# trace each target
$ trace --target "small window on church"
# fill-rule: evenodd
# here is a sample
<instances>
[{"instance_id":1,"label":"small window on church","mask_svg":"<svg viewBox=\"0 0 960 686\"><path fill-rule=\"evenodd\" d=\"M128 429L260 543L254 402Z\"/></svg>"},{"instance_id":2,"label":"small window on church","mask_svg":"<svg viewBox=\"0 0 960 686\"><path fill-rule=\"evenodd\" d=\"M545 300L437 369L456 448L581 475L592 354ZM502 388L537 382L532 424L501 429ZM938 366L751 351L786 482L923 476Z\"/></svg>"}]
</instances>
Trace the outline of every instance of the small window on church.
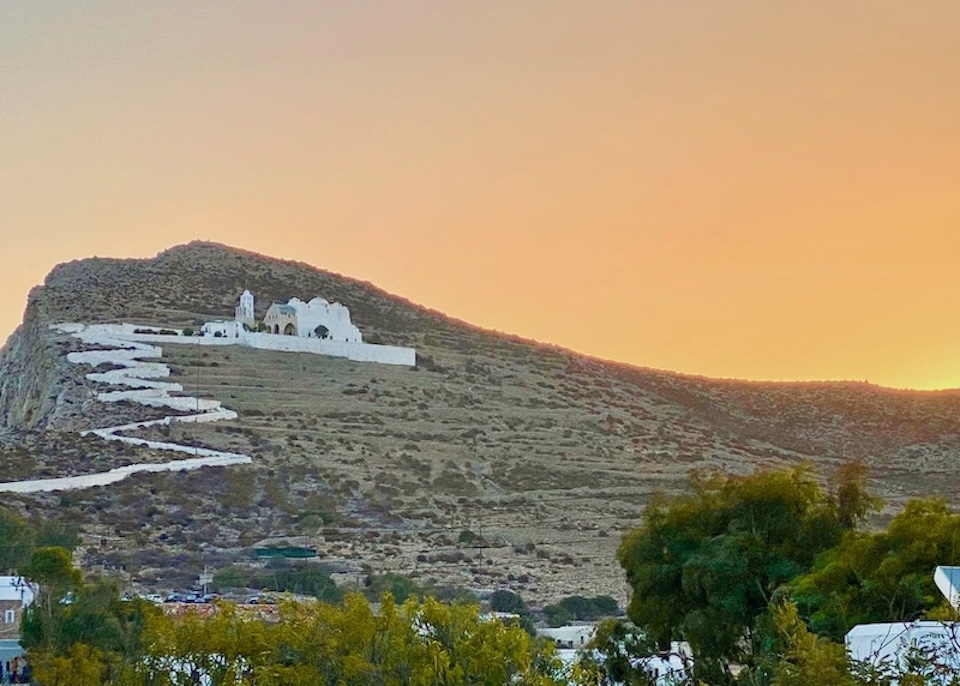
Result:
<instances>
[{"instance_id":1,"label":"small window on church","mask_svg":"<svg viewBox=\"0 0 960 686\"><path fill-rule=\"evenodd\" d=\"M15 611L9 609L5 611L5 623L15 623Z\"/></svg>"}]
</instances>

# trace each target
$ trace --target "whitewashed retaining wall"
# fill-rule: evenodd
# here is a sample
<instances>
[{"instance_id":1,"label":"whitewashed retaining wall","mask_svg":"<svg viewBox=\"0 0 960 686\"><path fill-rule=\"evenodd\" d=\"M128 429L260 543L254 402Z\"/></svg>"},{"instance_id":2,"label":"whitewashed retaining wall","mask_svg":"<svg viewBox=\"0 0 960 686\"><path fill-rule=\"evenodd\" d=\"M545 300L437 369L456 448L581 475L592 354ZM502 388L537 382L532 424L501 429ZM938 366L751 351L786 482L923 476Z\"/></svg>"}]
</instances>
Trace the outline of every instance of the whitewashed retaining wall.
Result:
<instances>
[{"instance_id":1,"label":"whitewashed retaining wall","mask_svg":"<svg viewBox=\"0 0 960 686\"><path fill-rule=\"evenodd\" d=\"M107 363L122 368L86 374L86 378L96 382L129 387L133 390L101 392L96 397L101 402L133 401L146 406L165 407L194 414L94 429L84 432L104 439L161 450L190 454L195 457L168 462L129 465L104 472L79 476L6 482L0 483L0 492L33 492L77 489L108 485L135 473L190 470L206 466L225 466L251 463L250 456L166 442L145 440L124 434L146 427L175 422L206 422L235 419L236 412L223 408L219 401L169 394L183 392L182 384L163 380L170 376L169 367L161 362L147 362L144 358L162 358L162 348L155 344L188 344L204 346L244 345L258 349L319 354L349 359L353 361L408 366L416 366L416 351L411 348L335 341L260 333L242 332L238 338L160 334L161 328L130 324L106 324L88 325L70 323L51 327L76 336L88 344L106 347L111 349L69 353L70 363L91 365L95 368Z\"/></svg>"},{"instance_id":2,"label":"whitewashed retaining wall","mask_svg":"<svg viewBox=\"0 0 960 686\"><path fill-rule=\"evenodd\" d=\"M162 348L127 339L135 327L127 325L100 325L89 327L78 325L64 325L60 330L78 337L86 343L113 349L68 353L68 362L96 367L106 364L122 367L104 372L91 372L85 376L92 381L129 387L133 390L98 393L97 399L102 402L132 401L146 406L163 407L195 414L170 416L160 419L113 426L83 431L82 435L92 434L104 439L160 450L189 454L194 457L160 463L144 463L124 466L107 471L78 476L17 481L0 483L0 492L16 492L23 493L77 489L108 485L140 472L186 471L208 466L227 466L251 463L251 458L245 455L168 442L147 440L124 434L151 426L168 425L175 422L196 423L235 419L237 412L222 407L219 401L186 396L172 396L168 394L183 392L179 383L156 380L169 377L169 367L160 362L148 362L141 359L162 357Z\"/></svg>"},{"instance_id":3,"label":"whitewashed retaining wall","mask_svg":"<svg viewBox=\"0 0 960 686\"><path fill-rule=\"evenodd\" d=\"M176 336L155 334L135 333L135 330L160 329L124 323L92 325L84 328L85 332L112 336L128 341L162 344L189 344L207 346L243 345L257 349L318 354L349 359L353 361L408 366L416 366L416 350L411 348L363 343L350 343L265 333L242 332L238 338L206 336ZM73 328L79 325L63 325Z\"/></svg>"},{"instance_id":4,"label":"whitewashed retaining wall","mask_svg":"<svg viewBox=\"0 0 960 686\"><path fill-rule=\"evenodd\" d=\"M261 333L246 332L238 339L241 343L254 348L291 352L303 352L345 358L353 361L408 366L416 366L416 351L412 348L362 343L352 343Z\"/></svg>"}]
</instances>

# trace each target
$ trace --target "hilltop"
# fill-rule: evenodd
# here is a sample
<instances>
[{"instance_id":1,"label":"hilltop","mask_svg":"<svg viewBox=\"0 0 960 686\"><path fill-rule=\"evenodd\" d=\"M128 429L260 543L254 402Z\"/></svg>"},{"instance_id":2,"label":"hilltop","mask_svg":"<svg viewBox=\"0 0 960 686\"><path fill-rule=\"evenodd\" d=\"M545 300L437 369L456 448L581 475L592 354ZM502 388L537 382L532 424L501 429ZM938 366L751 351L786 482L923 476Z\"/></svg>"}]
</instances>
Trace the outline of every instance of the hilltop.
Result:
<instances>
[{"instance_id":1,"label":"hilltop","mask_svg":"<svg viewBox=\"0 0 960 686\"><path fill-rule=\"evenodd\" d=\"M254 546L283 540L316 547L324 561L341 570L392 571L476 589L508 587L537 602L575 593L610 593L623 600L626 589L613 555L622 532L636 524L644 505L655 492L677 492L691 469L737 472L809 462L826 475L848 459L862 458L871 470L872 486L894 507L910 496L938 494L954 500L960 465L960 393L896 391L858 383L760 383L708 379L596 360L555 347L481 330L352 278L211 243L190 243L145 260L87 259L58 266L30 296L22 324L0 354L0 467L14 478L78 474L133 462L165 459L146 450L78 436L80 430L147 417L144 407L98 404L84 368L66 362L65 353L80 349L79 341L50 329L51 324L125 322L181 328L230 315L243 288L256 293L258 318L272 301L318 296L347 305L365 340L417 348L417 367L391 367L317 356L228 347L195 351L185 346L165 346L164 359L187 390L222 402L239 413L239 420L214 426L174 426L150 430L160 438L249 454L254 465L183 473L139 475L109 487L47 495L9 497L19 510L83 524L87 562L122 568L136 580L168 587L180 584L206 564L221 566L249 559Z\"/></svg>"}]
</instances>

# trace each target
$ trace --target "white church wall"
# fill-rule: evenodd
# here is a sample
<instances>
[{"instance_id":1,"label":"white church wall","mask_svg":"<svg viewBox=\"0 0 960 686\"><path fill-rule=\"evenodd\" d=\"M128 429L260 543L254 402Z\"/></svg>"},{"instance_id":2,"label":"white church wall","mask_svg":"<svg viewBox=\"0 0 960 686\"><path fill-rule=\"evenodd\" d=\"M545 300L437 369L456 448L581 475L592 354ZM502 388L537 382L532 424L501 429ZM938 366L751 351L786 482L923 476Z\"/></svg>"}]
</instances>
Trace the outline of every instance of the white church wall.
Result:
<instances>
[{"instance_id":1,"label":"white church wall","mask_svg":"<svg viewBox=\"0 0 960 686\"><path fill-rule=\"evenodd\" d=\"M416 353L415 349L393 346L353 343L262 333L247 332L239 338L243 343L253 348L292 352L304 352L344 358L360 362L374 362L384 364L411 366L416 365Z\"/></svg>"},{"instance_id":2,"label":"white church wall","mask_svg":"<svg viewBox=\"0 0 960 686\"><path fill-rule=\"evenodd\" d=\"M110 436L111 440L154 448L198 455L193 458L182 459L161 463L140 463L112 469L106 472L77 476L7 482L0 483L0 492L32 493L37 492L49 492L105 486L122 480L135 473L156 472L189 471L203 467L214 466L225 467L252 463L252 459L248 456L194 448L179 445L126 437Z\"/></svg>"},{"instance_id":3,"label":"white church wall","mask_svg":"<svg viewBox=\"0 0 960 686\"><path fill-rule=\"evenodd\" d=\"M344 342L264 333L242 332L238 338L203 336L175 336L155 334L133 333L141 326L126 324L107 324L103 325L92 325L84 330L84 337L115 336L119 342L125 341L143 343L214 346L244 345L259 349L289 352L303 352L344 358L359 362L370 362L414 367L416 363L416 349L396 346ZM117 360L118 353L136 357L143 356L143 351L114 351L104 351L103 362ZM159 357L160 346L149 346L155 353ZM155 384L143 383L144 388ZM91 363L89 356L86 363Z\"/></svg>"},{"instance_id":4,"label":"white church wall","mask_svg":"<svg viewBox=\"0 0 960 686\"><path fill-rule=\"evenodd\" d=\"M268 326L277 326L281 333L289 323L296 327L296 336L304 338L316 338L315 330L322 325L327 331L327 340L335 342L362 343L362 335L358 328L351 322L349 309L339 303L330 303L323 298L317 297L306 303L295 297L284 303L274 303L267 312L264 321Z\"/></svg>"},{"instance_id":5,"label":"white church wall","mask_svg":"<svg viewBox=\"0 0 960 686\"><path fill-rule=\"evenodd\" d=\"M255 309L254 298L252 294L249 290L244 290L240 297L238 305L235 310L235 321L245 325L249 327L253 327L255 320Z\"/></svg>"}]
</instances>

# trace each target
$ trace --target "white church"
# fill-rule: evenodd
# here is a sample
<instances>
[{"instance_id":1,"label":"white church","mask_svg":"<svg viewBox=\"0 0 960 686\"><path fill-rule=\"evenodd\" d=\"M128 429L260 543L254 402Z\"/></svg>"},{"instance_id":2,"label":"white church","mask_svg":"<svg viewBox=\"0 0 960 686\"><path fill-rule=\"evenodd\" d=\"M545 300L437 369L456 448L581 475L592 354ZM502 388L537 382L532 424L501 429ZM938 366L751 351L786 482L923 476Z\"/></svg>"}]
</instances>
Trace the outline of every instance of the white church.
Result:
<instances>
[{"instance_id":1,"label":"white church","mask_svg":"<svg viewBox=\"0 0 960 686\"><path fill-rule=\"evenodd\" d=\"M205 323L199 332L206 344L241 344L256 348L298 352L308 352L349 358L353 360L412 366L416 365L416 351L412 348L363 343L361 331L352 323L349 310L345 305L316 297L307 302L295 297L284 303L272 303L261 324L256 321L254 295L247 289L241 294L233 320L219 320Z\"/></svg>"},{"instance_id":2,"label":"white church","mask_svg":"<svg viewBox=\"0 0 960 686\"><path fill-rule=\"evenodd\" d=\"M318 296L306 303L295 297L284 303L272 303L263 320L263 330L267 333L318 339L347 343L362 343L362 336L358 328L352 324L349 309L340 303L331 303ZM248 289L241 294L234 320L221 320L205 323L201 329L203 335L238 339L244 331L257 331L254 296Z\"/></svg>"},{"instance_id":3,"label":"white church","mask_svg":"<svg viewBox=\"0 0 960 686\"><path fill-rule=\"evenodd\" d=\"M341 303L330 303L321 297L316 297L305 303L297 298L292 298L285 304L274 303L270 306L263 320L271 333L323 339L348 343L362 343L362 337L358 328L351 322L349 310Z\"/></svg>"}]
</instances>

